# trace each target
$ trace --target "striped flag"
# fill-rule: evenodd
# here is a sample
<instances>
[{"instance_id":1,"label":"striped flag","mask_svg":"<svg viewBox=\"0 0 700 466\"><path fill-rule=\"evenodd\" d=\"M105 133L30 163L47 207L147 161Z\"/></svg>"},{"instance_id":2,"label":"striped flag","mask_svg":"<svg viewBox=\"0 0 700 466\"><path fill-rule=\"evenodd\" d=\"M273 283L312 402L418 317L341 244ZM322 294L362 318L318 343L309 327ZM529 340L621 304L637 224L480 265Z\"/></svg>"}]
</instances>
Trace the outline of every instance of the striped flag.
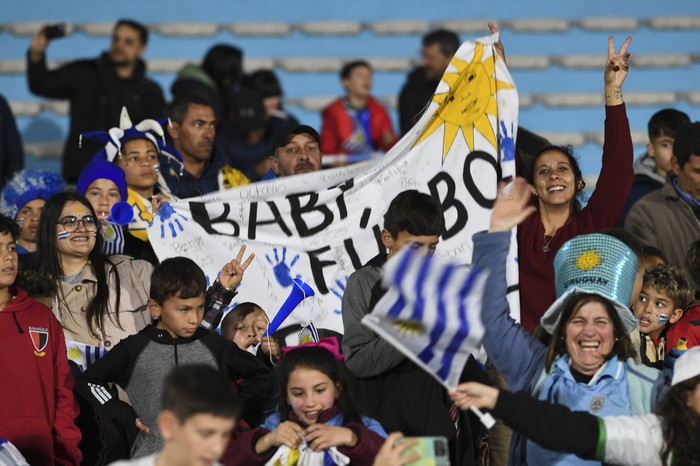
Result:
<instances>
[{"instance_id":1,"label":"striped flag","mask_svg":"<svg viewBox=\"0 0 700 466\"><path fill-rule=\"evenodd\" d=\"M108 220L104 224L103 233L104 241L103 252L108 256L116 254L123 254L124 242L124 233L121 226Z\"/></svg>"},{"instance_id":2,"label":"striped flag","mask_svg":"<svg viewBox=\"0 0 700 466\"><path fill-rule=\"evenodd\" d=\"M66 340L66 343L68 360L74 362L81 370L82 373L93 364L107 354L108 350L105 348L97 346L93 346L74 341Z\"/></svg>"},{"instance_id":3,"label":"striped flag","mask_svg":"<svg viewBox=\"0 0 700 466\"><path fill-rule=\"evenodd\" d=\"M388 261L383 270L383 286L389 290L377 304L372 312L363 318L362 322L417 364L430 373L448 389L456 387L463 368L471 352L479 346L484 332L481 316L484 287L488 271L469 270L454 263L444 263L434 256L426 255L413 248L407 247Z\"/></svg>"}]
</instances>

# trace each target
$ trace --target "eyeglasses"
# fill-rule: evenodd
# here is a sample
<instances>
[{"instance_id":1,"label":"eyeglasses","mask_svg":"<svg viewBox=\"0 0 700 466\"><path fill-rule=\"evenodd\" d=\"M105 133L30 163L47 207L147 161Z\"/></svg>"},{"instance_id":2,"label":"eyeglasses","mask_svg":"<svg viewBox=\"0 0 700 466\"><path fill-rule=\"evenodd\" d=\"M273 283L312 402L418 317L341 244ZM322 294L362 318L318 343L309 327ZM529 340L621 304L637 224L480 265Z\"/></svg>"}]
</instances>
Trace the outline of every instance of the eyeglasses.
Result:
<instances>
[{"instance_id":1,"label":"eyeglasses","mask_svg":"<svg viewBox=\"0 0 700 466\"><path fill-rule=\"evenodd\" d=\"M69 216L65 217L57 222L59 224L64 228L64 230L71 233L77 231L79 223L82 223L85 229L89 232L93 232L97 230L97 223L96 218L90 215L86 215L81 218L80 219L74 216Z\"/></svg>"}]
</instances>

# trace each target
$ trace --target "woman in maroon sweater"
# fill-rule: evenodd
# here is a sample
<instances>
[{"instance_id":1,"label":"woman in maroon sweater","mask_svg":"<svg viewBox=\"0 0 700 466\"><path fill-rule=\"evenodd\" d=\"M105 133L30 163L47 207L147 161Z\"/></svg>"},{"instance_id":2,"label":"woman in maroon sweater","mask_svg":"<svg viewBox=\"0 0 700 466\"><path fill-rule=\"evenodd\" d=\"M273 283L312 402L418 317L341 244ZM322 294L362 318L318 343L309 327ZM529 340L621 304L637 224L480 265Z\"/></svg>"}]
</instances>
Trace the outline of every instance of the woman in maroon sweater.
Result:
<instances>
[{"instance_id":1,"label":"woman in maroon sweater","mask_svg":"<svg viewBox=\"0 0 700 466\"><path fill-rule=\"evenodd\" d=\"M629 69L627 48L632 40L629 36L617 54L611 36L608 42L608 55L604 75L605 103L605 135L601 170L596 187L585 208L581 209L576 197L585 187L580 169L569 148L554 146L546 147L536 156L528 173L537 208L537 212L521 224L518 231L520 300L521 304L521 323L531 333L537 326L542 315L555 300L553 260L558 249L568 240L577 235L591 233L616 225L622 208L631 188L633 180L633 149L624 100L621 90Z\"/></svg>"}]
</instances>

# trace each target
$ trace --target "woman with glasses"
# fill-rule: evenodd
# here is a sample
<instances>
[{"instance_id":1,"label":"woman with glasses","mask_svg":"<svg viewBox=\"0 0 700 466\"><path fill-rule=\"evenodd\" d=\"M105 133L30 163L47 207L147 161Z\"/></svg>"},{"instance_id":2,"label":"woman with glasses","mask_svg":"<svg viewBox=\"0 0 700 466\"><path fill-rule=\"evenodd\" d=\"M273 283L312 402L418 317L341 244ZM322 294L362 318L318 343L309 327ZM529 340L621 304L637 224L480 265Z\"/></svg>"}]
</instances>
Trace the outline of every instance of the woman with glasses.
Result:
<instances>
[{"instance_id":1,"label":"woman with glasses","mask_svg":"<svg viewBox=\"0 0 700 466\"><path fill-rule=\"evenodd\" d=\"M120 255L106 257L103 252L103 237L100 233L100 223L91 204L76 192L64 192L56 195L47 201L41 215L37 242L38 268L38 272L57 281L58 292L53 301L53 310L63 325L68 349L68 356L84 370L91 360L123 339L137 332L152 321L146 305L149 293L152 264Z\"/></svg>"}]
</instances>

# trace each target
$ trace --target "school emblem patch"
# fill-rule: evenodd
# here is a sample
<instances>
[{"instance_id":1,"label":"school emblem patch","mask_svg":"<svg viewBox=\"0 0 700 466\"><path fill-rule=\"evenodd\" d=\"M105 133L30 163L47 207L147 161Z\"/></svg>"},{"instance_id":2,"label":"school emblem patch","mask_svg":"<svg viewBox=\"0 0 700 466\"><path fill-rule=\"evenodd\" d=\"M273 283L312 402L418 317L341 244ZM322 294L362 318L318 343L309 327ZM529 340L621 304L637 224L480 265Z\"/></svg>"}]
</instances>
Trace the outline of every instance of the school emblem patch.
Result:
<instances>
[{"instance_id":1,"label":"school emblem patch","mask_svg":"<svg viewBox=\"0 0 700 466\"><path fill-rule=\"evenodd\" d=\"M591 401L589 408L589 412L594 414L595 413L599 411L603 408L606 398L605 396L594 396Z\"/></svg>"},{"instance_id":2,"label":"school emblem patch","mask_svg":"<svg viewBox=\"0 0 700 466\"><path fill-rule=\"evenodd\" d=\"M34 354L37 356L42 357L46 354L44 350L47 345L49 336L47 328L33 327L29 327L29 331L32 342L35 349Z\"/></svg>"}]
</instances>

